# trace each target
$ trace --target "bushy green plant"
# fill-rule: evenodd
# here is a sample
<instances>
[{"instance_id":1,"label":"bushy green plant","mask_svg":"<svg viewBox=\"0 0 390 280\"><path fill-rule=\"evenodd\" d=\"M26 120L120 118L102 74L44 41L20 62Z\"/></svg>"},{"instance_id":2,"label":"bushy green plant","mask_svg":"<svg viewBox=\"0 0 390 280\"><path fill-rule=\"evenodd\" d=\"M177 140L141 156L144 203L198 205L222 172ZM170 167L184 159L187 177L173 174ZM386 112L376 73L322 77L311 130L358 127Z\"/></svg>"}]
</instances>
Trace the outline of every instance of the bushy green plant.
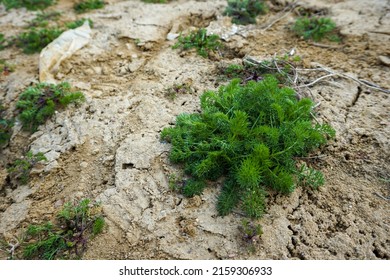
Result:
<instances>
[{"instance_id":1,"label":"bushy green plant","mask_svg":"<svg viewBox=\"0 0 390 280\"><path fill-rule=\"evenodd\" d=\"M216 180L221 177L225 178L217 206L219 214L225 215L238 205L250 217L261 217L265 211L265 199L269 188L285 194L291 193L299 182L299 168L293 158L304 156L326 143L328 136L334 136L334 130L328 125L312 124L312 114L313 102L308 99L297 100L295 93L292 89L285 87L280 87L277 78L268 75L262 82L249 81L246 85L241 85L239 79L234 79L228 86L223 86L217 91L207 91L201 97L201 113L183 114L178 116L174 127L164 128L161 134L161 139L170 142L172 146L169 157L173 163L182 163L185 172L193 178L183 184L182 192L189 196L200 193L207 184L207 180ZM308 184L313 180L306 178L305 182Z\"/></svg>"},{"instance_id":2,"label":"bushy green plant","mask_svg":"<svg viewBox=\"0 0 390 280\"><path fill-rule=\"evenodd\" d=\"M39 52L56 38L59 37L64 30L57 27L51 27L49 28L32 28L25 32L23 32L16 37L13 42L16 46L22 48L24 53L29 54Z\"/></svg>"},{"instance_id":3,"label":"bushy green plant","mask_svg":"<svg viewBox=\"0 0 390 280\"><path fill-rule=\"evenodd\" d=\"M80 91L72 91L69 83L64 82L57 85L44 83L39 83L26 89L25 91L20 94L16 107L20 112L18 116L19 120L22 122L23 128L32 132L36 131L39 125L44 124L46 120L56 112L54 111L65 107L72 103L78 103L84 101L85 97Z\"/></svg>"},{"instance_id":4,"label":"bushy green plant","mask_svg":"<svg viewBox=\"0 0 390 280\"><path fill-rule=\"evenodd\" d=\"M178 42L171 48L175 49L180 48L184 50L195 48L200 56L207 58L210 52L215 51L222 45L220 39L218 35L207 35L207 30L204 28L200 28L200 29L193 31L187 36L183 36L181 33L178 38Z\"/></svg>"},{"instance_id":5,"label":"bushy green plant","mask_svg":"<svg viewBox=\"0 0 390 280\"><path fill-rule=\"evenodd\" d=\"M103 8L105 4L104 1L100 0L85 0L79 2L74 5L74 9L76 12L77 13L84 13L91 10Z\"/></svg>"},{"instance_id":6,"label":"bushy green plant","mask_svg":"<svg viewBox=\"0 0 390 280\"><path fill-rule=\"evenodd\" d=\"M24 249L23 255L25 259L44 259L48 260L57 259L80 259L86 248L88 240L102 232L105 225L104 219L100 213L99 205L95 203L92 206L89 199L85 199L76 204L66 203L57 216L56 225L49 222L42 225L30 225L27 230L26 235L28 242Z\"/></svg>"},{"instance_id":7,"label":"bushy green plant","mask_svg":"<svg viewBox=\"0 0 390 280\"><path fill-rule=\"evenodd\" d=\"M245 25L249 24L256 23L256 17L261 14L265 14L267 10L267 6L265 5L264 1L260 0L229 0L228 5L223 14L232 17L232 22L236 24Z\"/></svg>"},{"instance_id":8,"label":"bushy green plant","mask_svg":"<svg viewBox=\"0 0 390 280\"><path fill-rule=\"evenodd\" d=\"M299 17L296 21L292 28L292 29L298 36L302 37L306 40L310 39L317 42L326 39L333 41L338 41L341 39L335 33L336 25L332 19L324 17Z\"/></svg>"},{"instance_id":9,"label":"bushy green plant","mask_svg":"<svg viewBox=\"0 0 390 280\"><path fill-rule=\"evenodd\" d=\"M22 184L27 184L29 179L31 169L39 162L48 160L47 159L43 153L38 152L40 153L33 154L32 151L29 151L24 158L18 159L8 168L8 172L10 173L10 177L18 182Z\"/></svg>"},{"instance_id":10,"label":"bushy green plant","mask_svg":"<svg viewBox=\"0 0 390 280\"><path fill-rule=\"evenodd\" d=\"M5 110L0 101L0 147L1 147L8 142L11 136L11 131L13 124L14 123L12 119L9 119L5 118L4 113L5 115Z\"/></svg>"},{"instance_id":11,"label":"bushy green plant","mask_svg":"<svg viewBox=\"0 0 390 280\"><path fill-rule=\"evenodd\" d=\"M35 11L38 10L42 10L54 4L55 0L0 0L0 3L3 3L7 10L14 8L20 8L25 7L26 9Z\"/></svg>"},{"instance_id":12,"label":"bushy green plant","mask_svg":"<svg viewBox=\"0 0 390 280\"><path fill-rule=\"evenodd\" d=\"M93 21L91 19L87 19L83 18L82 19L76 20L72 22L65 23L65 26L69 29L74 29L79 27L83 25L85 21L88 21L91 28L92 26L93 28Z\"/></svg>"}]
</instances>

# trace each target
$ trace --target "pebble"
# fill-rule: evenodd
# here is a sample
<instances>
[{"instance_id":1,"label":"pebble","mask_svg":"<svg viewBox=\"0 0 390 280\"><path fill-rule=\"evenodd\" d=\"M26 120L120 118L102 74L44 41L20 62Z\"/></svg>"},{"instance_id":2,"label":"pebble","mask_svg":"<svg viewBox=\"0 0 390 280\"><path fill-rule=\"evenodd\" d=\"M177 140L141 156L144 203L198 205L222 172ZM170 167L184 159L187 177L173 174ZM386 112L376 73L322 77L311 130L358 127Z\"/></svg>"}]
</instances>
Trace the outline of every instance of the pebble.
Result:
<instances>
[{"instance_id":1,"label":"pebble","mask_svg":"<svg viewBox=\"0 0 390 280\"><path fill-rule=\"evenodd\" d=\"M383 55L379 56L378 57L379 61L383 64L389 66L390 66L390 58L386 56L381 56Z\"/></svg>"}]
</instances>

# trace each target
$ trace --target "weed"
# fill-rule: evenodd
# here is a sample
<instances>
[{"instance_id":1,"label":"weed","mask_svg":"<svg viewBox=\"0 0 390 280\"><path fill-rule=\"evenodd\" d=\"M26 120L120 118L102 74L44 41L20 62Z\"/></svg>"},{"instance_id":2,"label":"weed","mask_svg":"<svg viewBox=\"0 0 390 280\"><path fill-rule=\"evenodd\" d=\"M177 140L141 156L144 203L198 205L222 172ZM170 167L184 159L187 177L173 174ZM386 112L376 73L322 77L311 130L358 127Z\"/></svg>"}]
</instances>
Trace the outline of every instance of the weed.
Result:
<instances>
[{"instance_id":1,"label":"weed","mask_svg":"<svg viewBox=\"0 0 390 280\"><path fill-rule=\"evenodd\" d=\"M259 241L260 237L263 233L261 225L257 224L254 223L254 222L247 219L243 219L242 222L241 226L239 226L239 230L242 236L242 240L243 240L245 244L252 253L254 253L256 249L256 245Z\"/></svg>"},{"instance_id":2,"label":"weed","mask_svg":"<svg viewBox=\"0 0 390 280\"><path fill-rule=\"evenodd\" d=\"M6 46L6 40L4 36L4 34L0 33L0 50L3 50Z\"/></svg>"},{"instance_id":3,"label":"weed","mask_svg":"<svg viewBox=\"0 0 390 280\"><path fill-rule=\"evenodd\" d=\"M311 124L313 103L310 99L305 98L297 100L294 90L279 86L279 82L274 76L266 76L261 82L250 81L242 86L239 79L234 79L230 84L221 87L217 92L207 91L201 97L201 113L187 114L178 115L175 127L164 128L161 134L161 139L170 142L172 146L169 157L173 163L182 163L186 173L192 177L193 181L186 184L184 194L189 196L200 193L207 184L207 180L216 180L221 177L225 177L221 193L218 199L217 208L219 214L226 215L239 205L248 216L256 218L261 217L265 211L265 199L269 188L285 194L291 193L299 182L298 178L300 170L293 158L306 155L327 142L328 136L333 137L335 133L329 125ZM310 184L310 179L304 182Z\"/></svg>"},{"instance_id":4,"label":"weed","mask_svg":"<svg viewBox=\"0 0 390 280\"><path fill-rule=\"evenodd\" d=\"M74 5L74 9L76 12L77 13L84 13L91 10L103 8L105 4L104 1L100 0L85 0L79 2Z\"/></svg>"},{"instance_id":5,"label":"weed","mask_svg":"<svg viewBox=\"0 0 390 280\"><path fill-rule=\"evenodd\" d=\"M62 13L56 11L52 11L50 12L42 12L38 13L36 17L31 21L29 23L29 28L35 28L42 27L40 28L46 27L49 25L50 21L57 21Z\"/></svg>"},{"instance_id":6,"label":"weed","mask_svg":"<svg viewBox=\"0 0 390 280\"><path fill-rule=\"evenodd\" d=\"M25 7L26 9L35 11L38 10L42 10L54 4L55 0L0 0L0 3L3 3L7 10L14 8L20 8Z\"/></svg>"},{"instance_id":7,"label":"weed","mask_svg":"<svg viewBox=\"0 0 390 280\"><path fill-rule=\"evenodd\" d=\"M176 83L171 87L167 88L165 91L165 95L168 99L173 100L177 97L178 94L192 94L193 92L193 90L191 86L191 83L185 82L186 83L176 84Z\"/></svg>"},{"instance_id":8,"label":"weed","mask_svg":"<svg viewBox=\"0 0 390 280\"><path fill-rule=\"evenodd\" d=\"M27 259L80 259L85 250L88 240L93 237L102 232L105 225L104 219L100 213L101 210L98 204L91 204L89 199L85 199L76 204L66 203L57 216L57 223L53 224L49 222L42 225L30 225L26 232L26 239L30 240L24 249L23 256Z\"/></svg>"},{"instance_id":9,"label":"weed","mask_svg":"<svg viewBox=\"0 0 390 280\"><path fill-rule=\"evenodd\" d=\"M69 29L74 29L79 27L83 25L86 20L89 22L90 27L93 27L93 21L91 19L87 19L83 18L82 19L76 20L75 21L66 23L65 26Z\"/></svg>"},{"instance_id":10,"label":"weed","mask_svg":"<svg viewBox=\"0 0 390 280\"><path fill-rule=\"evenodd\" d=\"M180 48L184 50L195 48L200 56L207 58L210 52L215 51L222 45L220 39L218 35L207 35L207 30L204 28L202 28L192 32L187 36L182 36L182 33L178 38L178 42L171 48L175 49Z\"/></svg>"},{"instance_id":11,"label":"weed","mask_svg":"<svg viewBox=\"0 0 390 280\"><path fill-rule=\"evenodd\" d=\"M249 24L256 23L256 17L261 14L266 14L267 8L264 1L258 0L229 0L228 5L223 14L232 17L232 22L236 24L245 25Z\"/></svg>"},{"instance_id":12,"label":"weed","mask_svg":"<svg viewBox=\"0 0 390 280\"><path fill-rule=\"evenodd\" d=\"M0 59L0 74L2 74L6 76L10 73L15 71L15 66L11 64L9 64L6 60L2 59Z\"/></svg>"},{"instance_id":13,"label":"weed","mask_svg":"<svg viewBox=\"0 0 390 280\"><path fill-rule=\"evenodd\" d=\"M23 159L17 159L8 170L9 173L11 178L19 183L23 184L27 184L28 182L31 169L35 166L38 162L47 160L43 153L41 153L33 154L30 150Z\"/></svg>"},{"instance_id":14,"label":"weed","mask_svg":"<svg viewBox=\"0 0 390 280\"><path fill-rule=\"evenodd\" d=\"M294 56L284 55L286 56L275 57L271 59L264 60L259 63L251 63L245 59L241 65L235 64L228 65L227 67L222 67L220 70L221 76L221 80L228 79L239 78L245 83L249 81L261 81L264 77L264 76L269 74L273 75L278 79L280 83L285 84L291 84L289 78L289 77L294 76L294 65L300 62L300 56Z\"/></svg>"},{"instance_id":15,"label":"weed","mask_svg":"<svg viewBox=\"0 0 390 280\"><path fill-rule=\"evenodd\" d=\"M45 121L53 115L57 109L65 107L71 103L78 103L85 100L84 95L80 92L71 91L69 83L64 82L57 85L43 83L39 83L26 89L25 91L20 94L19 99L15 107L20 110L18 117L22 124L24 129L34 132L37 130L38 126L45 123Z\"/></svg>"},{"instance_id":16,"label":"weed","mask_svg":"<svg viewBox=\"0 0 390 280\"><path fill-rule=\"evenodd\" d=\"M317 42L322 40L327 39L331 41L340 41L340 37L335 34L336 24L330 18L320 17L299 17L296 21L292 28L292 29L298 36L302 37L306 40L312 39L312 40Z\"/></svg>"},{"instance_id":17,"label":"weed","mask_svg":"<svg viewBox=\"0 0 390 280\"><path fill-rule=\"evenodd\" d=\"M0 147L6 144L9 140L11 136L12 128L12 127L14 123L12 119L9 119L5 118L4 113L5 113L5 109L0 102Z\"/></svg>"},{"instance_id":18,"label":"weed","mask_svg":"<svg viewBox=\"0 0 390 280\"><path fill-rule=\"evenodd\" d=\"M57 27L52 27L48 28L42 28L40 29L32 28L28 31L20 34L15 38L14 38L12 43L18 47L22 48L24 53L29 54L39 52L51 42L55 39L61 35L64 30L60 29Z\"/></svg>"},{"instance_id":19,"label":"weed","mask_svg":"<svg viewBox=\"0 0 390 280\"><path fill-rule=\"evenodd\" d=\"M166 3L170 1L168 0L142 0L142 2L149 3Z\"/></svg>"}]
</instances>

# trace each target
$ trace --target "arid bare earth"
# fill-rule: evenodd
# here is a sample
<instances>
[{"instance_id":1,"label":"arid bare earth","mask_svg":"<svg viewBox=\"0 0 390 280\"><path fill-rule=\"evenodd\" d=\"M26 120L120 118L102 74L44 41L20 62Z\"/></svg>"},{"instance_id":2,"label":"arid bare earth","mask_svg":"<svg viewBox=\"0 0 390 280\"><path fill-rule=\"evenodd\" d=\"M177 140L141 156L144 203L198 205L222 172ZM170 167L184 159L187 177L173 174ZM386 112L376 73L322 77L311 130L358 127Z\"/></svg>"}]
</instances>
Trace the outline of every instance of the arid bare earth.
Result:
<instances>
[{"instance_id":1,"label":"arid bare earth","mask_svg":"<svg viewBox=\"0 0 390 280\"><path fill-rule=\"evenodd\" d=\"M389 166L390 94L372 89L348 79L336 77L315 84L311 89L314 100L319 103L317 119L331 124L337 131L336 139L328 144L311 163L325 174L326 184L317 191L299 188L288 197L273 193L268 199L268 213L260 221L264 232L254 249L250 251L239 228L244 218L237 212L222 218L216 214L215 204L220 185L208 189L200 196L188 199L169 189L169 174L181 172L179 168L170 164L168 158L169 144L160 142L159 135L161 129L174 123L176 116L183 112L193 112L199 109L199 97L205 90L218 88L218 65L230 63L248 55L261 59L287 52L294 48L307 67L312 67L315 63L389 89L389 67L379 57L390 57L390 4L384 0L336 0L298 1L301 7L327 14L340 26L343 42L335 47L313 45L294 36L289 29L297 14L283 9L289 1L273 0L269 13L259 18L258 24L239 28L232 26L229 19L221 16L227 1L174 1L169 4L147 4L135 1L109 1L105 8L77 16L91 18L94 23L91 42L61 64L56 80L68 81L86 95L87 100L81 107L73 107L60 112L31 136L16 127L10 145L0 152L0 232L9 243L28 225L52 219L65 202L88 197L101 202L107 223L106 231L89 243L84 259L390 259L390 203ZM38 55L25 55L15 48L0 51L0 57L16 65L16 72L0 78L0 99L13 111L19 92L38 79ZM211 60L205 59L192 52L182 53L171 48L175 41L168 41L166 36L195 27L205 27L225 38L230 51L217 55ZM35 173L29 186L11 187L7 179L6 165L30 150L44 152L49 162ZM34 18L34 11L2 9L0 13L0 32L10 36L22 30L26 20ZM164 90L174 84L190 82L196 93L180 95L173 101L164 96ZM63 11L62 21L76 20L71 1L60 1L53 9ZM0 251L0 257L6 259L8 255Z\"/></svg>"}]
</instances>

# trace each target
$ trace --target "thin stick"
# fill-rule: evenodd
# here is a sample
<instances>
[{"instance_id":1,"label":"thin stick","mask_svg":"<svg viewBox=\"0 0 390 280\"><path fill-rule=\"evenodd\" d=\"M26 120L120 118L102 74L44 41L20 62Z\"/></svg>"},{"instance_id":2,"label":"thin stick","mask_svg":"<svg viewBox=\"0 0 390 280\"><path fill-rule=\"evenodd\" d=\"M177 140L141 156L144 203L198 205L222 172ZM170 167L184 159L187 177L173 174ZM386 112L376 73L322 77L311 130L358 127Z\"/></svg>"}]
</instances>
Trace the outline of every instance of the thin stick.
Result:
<instances>
[{"instance_id":1,"label":"thin stick","mask_svg":"<svg viewBox=\"0 0 390 280\"><path fill-rule=\"evenodd\" d=\"M381 198L385 200L390 201L390 198L387 198L378 193L375 192L374 194Z\"/></svg>"},{"instance_id":2,"label":"thin stick","mask_svg":"<svg viewBox=\"0 0 390 280\"><path fill-rule=\"evenodd\" d=\"M326 75L319 78L308 84L300 85L302 86L297 86L297 88L307 87L315 84L321 80L326 79L324 78L328 78L337 75L333 73L330 74Z\"/></svg>"}]
</instances>

